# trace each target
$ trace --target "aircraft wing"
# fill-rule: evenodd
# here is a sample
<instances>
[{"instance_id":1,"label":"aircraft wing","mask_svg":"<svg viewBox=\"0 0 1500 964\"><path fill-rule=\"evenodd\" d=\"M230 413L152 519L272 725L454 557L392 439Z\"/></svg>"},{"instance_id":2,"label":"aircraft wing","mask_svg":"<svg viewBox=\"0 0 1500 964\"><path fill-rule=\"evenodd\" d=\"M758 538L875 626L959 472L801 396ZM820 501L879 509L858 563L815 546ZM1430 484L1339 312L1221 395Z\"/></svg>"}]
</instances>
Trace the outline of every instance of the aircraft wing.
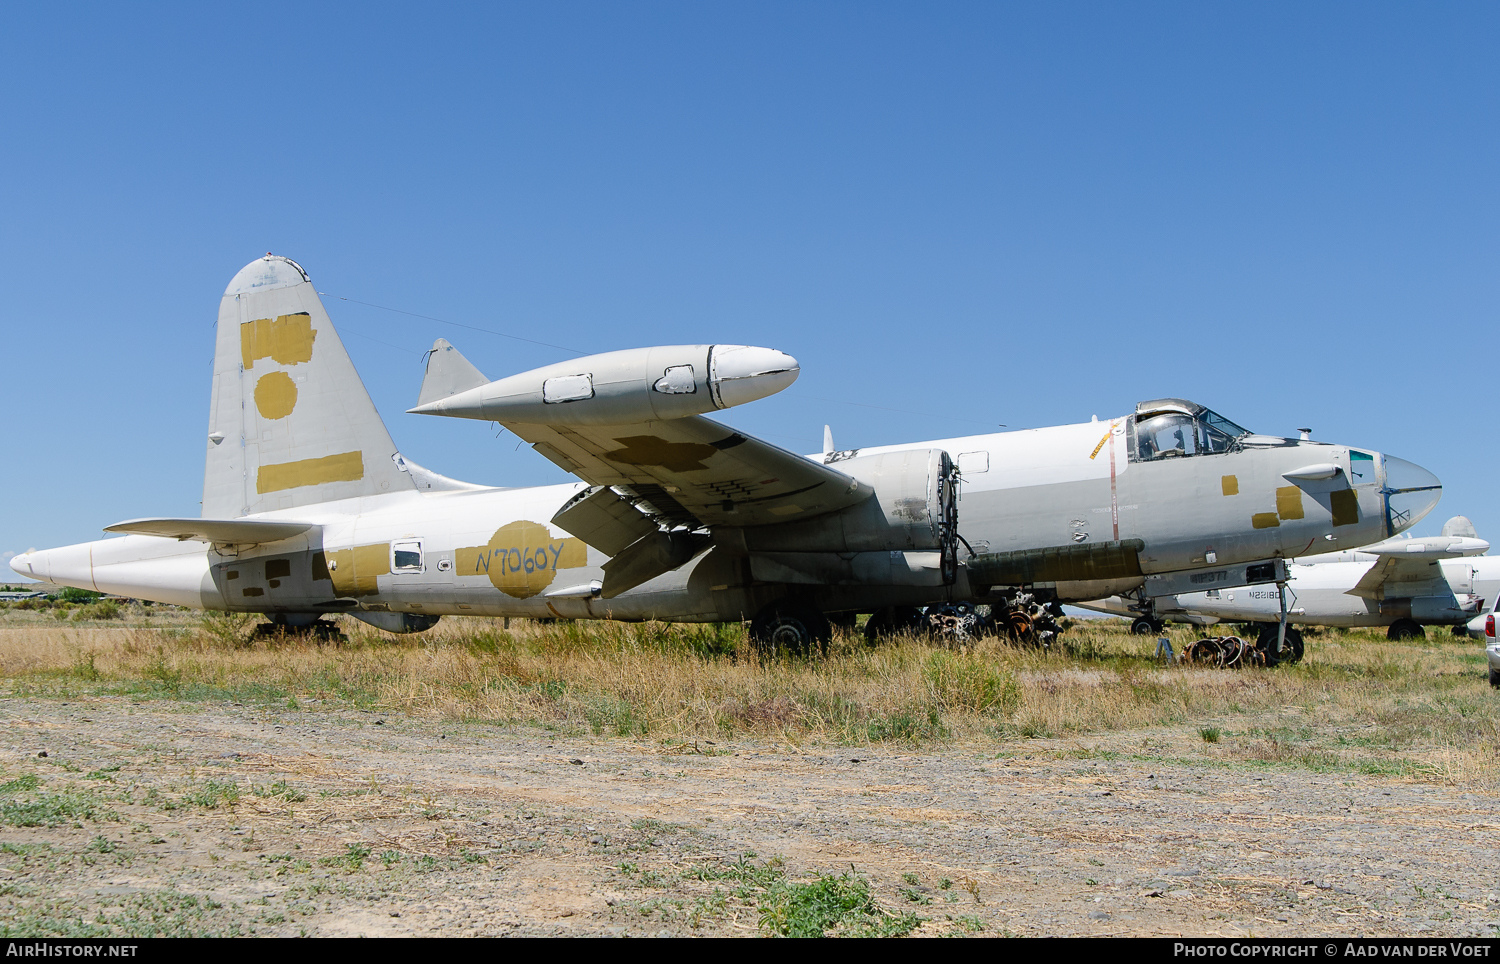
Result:
<instances>
[{"instance_id":1,"label":"aircraft wing","mask_svg":"<svg viewBox=\"0 0 1500 964\"><path fill-rule=\"evenodd\" d=\"M1487 542L1473 538L1441 536L1422 539L1393 539L1359 550L1377 555L1377 560L1348 594L1378 600L1387 598L1452 593L1440 565L1440 560L1472 555L1486 551L1489 547Z\"/></svg>"},{"instance_id":2,"label":"aircraft wing","mask_svg":"<svg viewBox=\"0 0 1500 964\"><path fill-rule=\"evenodd\" d=\"M619 425L550 425L504 422L505 426L554 463L594 486L627 487L676 525L753 526L804 519L850 506L869 498L872 491L846 474L700 416L683 417Z\"/></svg>"},{"instance_id":3,"label":"aircraft wing","mask_svg":"<svg viewBox=\"0 0 1500 964\"><path fill-rule=\"evenodd\" d=\"M1447 591L1447 585L1438 562L1427 560L1411 560L1382 555L1347 594L1378 600L1390 597L1398 597L1433 594L1428 589L1436 589L1440 583L1443 591Z\"/></svg>"}]
</instances>

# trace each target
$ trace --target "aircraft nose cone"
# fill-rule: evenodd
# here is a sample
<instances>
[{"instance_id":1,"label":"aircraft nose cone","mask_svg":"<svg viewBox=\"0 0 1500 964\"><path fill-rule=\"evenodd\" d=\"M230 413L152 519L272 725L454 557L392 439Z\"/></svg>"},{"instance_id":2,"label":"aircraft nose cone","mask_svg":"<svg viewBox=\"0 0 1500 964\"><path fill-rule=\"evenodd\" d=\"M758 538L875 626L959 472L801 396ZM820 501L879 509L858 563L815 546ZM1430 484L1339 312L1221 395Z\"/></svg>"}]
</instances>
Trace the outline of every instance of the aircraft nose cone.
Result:
<instances>
[{"instance_id":1,"label":"aircraft nose cone","mask_svg":"<svg viewBox=\"0 0 1500 964\"><path fill-rule=\"evenodd\" d=\"M10 568L17 573L23 575L30 575L25 567L24 561L27 555L23 553L13 556L9 561Z\"/></svg>"},{"instance_id":2,"label":"aircraft nose cone","mask_svg":"<svg viewBox=\"0 0 1500 964\"><path fill-rule=\"evenodd\" d=\"M1414 463L1388 455L1384 457L1385 469L1385 488L1388 515L1392 535L1410 528L1422 519L1437 505L1442 493L1441 483L1433 473Z\"/></svg>"}]
</instances>

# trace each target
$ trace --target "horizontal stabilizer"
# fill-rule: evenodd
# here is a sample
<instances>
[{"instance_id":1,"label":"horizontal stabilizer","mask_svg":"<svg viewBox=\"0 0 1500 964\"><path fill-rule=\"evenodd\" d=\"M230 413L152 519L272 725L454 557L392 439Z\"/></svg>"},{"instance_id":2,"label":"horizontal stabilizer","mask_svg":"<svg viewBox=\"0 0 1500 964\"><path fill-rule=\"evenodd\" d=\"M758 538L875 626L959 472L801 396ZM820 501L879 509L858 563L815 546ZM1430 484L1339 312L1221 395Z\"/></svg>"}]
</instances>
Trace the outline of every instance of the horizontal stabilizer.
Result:
<instances>
[{"instance_id":1,"label":"horizontal stabilizer","mask_svg":"<svg viewBox=\"0 0 1500 964\"><path fill-rule=\"evenodd\" d=\"M484 375L445 339L438 338L428 354L424 379L421 386L417 408L487 384L490 380Z\"/></svg>"},{"instance_id":2,"label":"horizontal stabilizer","mask_svg":"<svg viewBox=\"0 0 1500 964\"><path fill-rule=\"evenodd\" d=\"M152 518L129 520L104 528L105 532L145 535L218 544L251 545L273 542L292 537L319 527L313 523L244 519L234 520Z\"/></svg>"}]
</instances>

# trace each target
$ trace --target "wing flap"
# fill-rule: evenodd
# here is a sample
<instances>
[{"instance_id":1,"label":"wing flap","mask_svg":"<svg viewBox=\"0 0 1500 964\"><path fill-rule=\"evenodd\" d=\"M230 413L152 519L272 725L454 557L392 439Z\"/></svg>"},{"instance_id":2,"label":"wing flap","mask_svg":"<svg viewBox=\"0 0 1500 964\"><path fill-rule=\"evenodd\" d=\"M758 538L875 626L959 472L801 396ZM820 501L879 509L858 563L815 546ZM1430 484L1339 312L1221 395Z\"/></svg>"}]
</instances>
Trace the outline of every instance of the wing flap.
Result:
<instances>
[{"instance_id":1,"label":"wing flap","mask_svg":"<svg viewBox=\"0 0 1500 964\"><path fill-rule=\"evenodd\" d=\"M1404 558L1393 555L1382 555L1365 573L1354 587L1345 593L1378 601L1388 598L1452 593L1444 577L1439 564L1436 560L1420 558Z\"/></svg>"},{"instance_id":2,"label":"wing flap","mask_svg":"<svg viewBox=\"0 0 1500 964\"><path fill-rule=\"evenodd\" d=\"M606 487L593 487L580 493L563 506L550 521L607 555L614 556L633 543L658 529L656 523L636 508L632 502Z\"/></svg>"}]
</instances>

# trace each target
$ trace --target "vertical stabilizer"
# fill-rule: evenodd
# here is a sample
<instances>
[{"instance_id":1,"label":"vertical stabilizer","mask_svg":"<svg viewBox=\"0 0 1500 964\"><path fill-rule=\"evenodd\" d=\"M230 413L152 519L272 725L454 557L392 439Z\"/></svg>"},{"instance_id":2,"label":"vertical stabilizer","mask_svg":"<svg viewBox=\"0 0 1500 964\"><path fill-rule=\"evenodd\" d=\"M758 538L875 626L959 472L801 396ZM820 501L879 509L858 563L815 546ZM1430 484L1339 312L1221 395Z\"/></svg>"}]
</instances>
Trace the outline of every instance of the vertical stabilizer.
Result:
<instances>
[{"instance_id":1,"label":"vertical stabilizer","mask_svg":"<svg viewBox=\"0 0 1500 964\"><path fill-rule=\"evenodd\" d=\"M397 451L306 273L295 261L269 254L242 268L226 289L219 312L203 501L203 517L222 519L328 501L413 489L412 479L392 460Z\"/></svg>"}]
</instances>

